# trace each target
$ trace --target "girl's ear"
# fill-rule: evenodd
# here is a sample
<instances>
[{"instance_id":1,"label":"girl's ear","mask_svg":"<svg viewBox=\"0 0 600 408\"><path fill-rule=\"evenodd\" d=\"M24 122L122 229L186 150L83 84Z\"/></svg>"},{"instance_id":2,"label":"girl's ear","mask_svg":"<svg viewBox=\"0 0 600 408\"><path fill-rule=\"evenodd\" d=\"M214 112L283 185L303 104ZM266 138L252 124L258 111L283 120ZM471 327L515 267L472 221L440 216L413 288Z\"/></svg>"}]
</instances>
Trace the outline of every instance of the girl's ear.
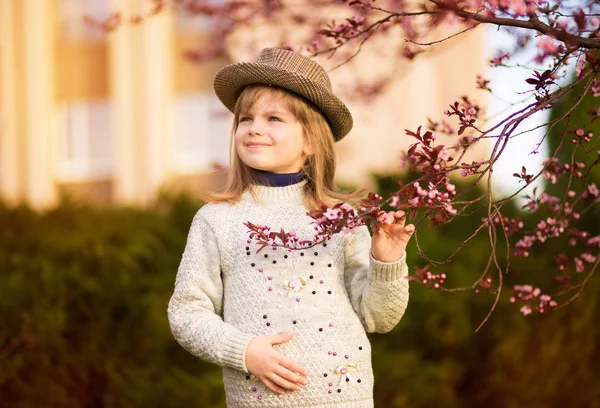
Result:
<instances>
[{"instance_id":1,"label":"girl's ear","mask_svg":"<svg viewBox=\"0 0 600 408\"><path fill-rule=\"evenodd\" d=\"M304 143L303 150L303 154L307 156L313 155L315 153L315 149L314 147L307 138L305 138Z\"/></svg>"}]
</instances>

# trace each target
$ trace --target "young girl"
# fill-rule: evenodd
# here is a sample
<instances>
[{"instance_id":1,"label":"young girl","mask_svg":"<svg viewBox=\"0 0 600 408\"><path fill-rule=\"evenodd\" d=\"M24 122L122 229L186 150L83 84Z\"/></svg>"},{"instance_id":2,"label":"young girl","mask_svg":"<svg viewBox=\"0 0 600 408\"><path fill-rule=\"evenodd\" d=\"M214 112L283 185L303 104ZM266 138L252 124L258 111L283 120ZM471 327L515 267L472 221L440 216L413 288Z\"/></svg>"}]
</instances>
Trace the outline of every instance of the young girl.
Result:
<instances>
[{"instance_id":1,"label":"young girl","mask_svg":"<svg viewBox=\"0 0 600 408\"><path fill-rule=\"evenodd\" d=\"M173 335L184 348L194 355L222 366L227 405L233 407L373 407L373 379L370 344L365 332L389 332L404 314L408 299L408 286L405 248L414 230L414 225L405 225L403 211L391 213L394 223L379 223L372 239L366 226L336 235L325 243L303 250L268 247L259 252L254 242L248 239L246 221L295 232L302 239L312 239L315 229L307 212L323 202L332 205L347 198L334 189L335 162L333 145L351 130L352 119L346 106L331 93L331 84L326 73L317 63L294 52L276 48L263 50L256 62L227 65L217 73L214 84L217 96L234 115L231 166L225 191L199 210L193 220L177 275L174 293L169 303L168 314Z\"/></svg>"}]
</instances>

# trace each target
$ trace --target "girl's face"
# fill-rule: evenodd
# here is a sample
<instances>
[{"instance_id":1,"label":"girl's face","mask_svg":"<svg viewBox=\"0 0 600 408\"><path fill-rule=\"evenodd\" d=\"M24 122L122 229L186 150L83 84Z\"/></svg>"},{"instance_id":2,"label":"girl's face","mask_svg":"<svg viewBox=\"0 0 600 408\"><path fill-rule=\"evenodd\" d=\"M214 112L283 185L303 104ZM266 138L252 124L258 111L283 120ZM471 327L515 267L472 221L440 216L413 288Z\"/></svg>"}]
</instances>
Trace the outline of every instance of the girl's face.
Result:
<instances>
[{"instance_id":1,"label":"girl's face","mask_svg":"<svg viewBox=\"0 0 600 408\"><path fill-rule=\"evenodd\" d=\"M298 172L302 169L306 156L311 153L306 140L303 129L300 123L287 108L281 96L270 90L265 90L254 103L249 112L240 112L237 129L234 137L235 148L242 162L251 168L281 174Z\"/></svg>"}]
</instances>

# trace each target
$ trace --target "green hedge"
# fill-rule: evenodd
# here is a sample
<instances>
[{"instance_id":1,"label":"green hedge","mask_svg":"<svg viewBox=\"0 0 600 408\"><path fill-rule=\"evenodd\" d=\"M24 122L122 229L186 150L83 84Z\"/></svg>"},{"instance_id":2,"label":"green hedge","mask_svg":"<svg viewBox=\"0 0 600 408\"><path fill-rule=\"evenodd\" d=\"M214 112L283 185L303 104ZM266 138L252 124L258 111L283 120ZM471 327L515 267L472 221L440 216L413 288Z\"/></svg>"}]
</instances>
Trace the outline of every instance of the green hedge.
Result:
<instances>
[{"instance_id":1,"label":"green hedge","mask_svg":"<svg viewBox=\"0 0 600 408\"><path fill-rule=\"evenodd\" d=\"M0 330L0 403L26 407L114 407L217 406L224 403L219 369L201 362L184 351L172 338L166 317L166 308L191 220L199 205L184 197L159 202L147 211L125 208L93 208L67 202L49 213L37 214L24 207L12 209L0 206L0 312L2 319Z\"/></svg>"},{"instance_id":2,"label":"green hedge","mask_svg":"<svg viewBox=\"0 0 600 408\"><path fill-rule=\"evenodd\" d=\"M173 340L167 323L166 308L192 217L201 204L183 196L161 198L150 209L96 208L64 201L56 210L40 214L25 207L9 208L0 204L0 407L225 407L220 368L205 363L187 353ZM594 279L573 305L549 315L523 317L505 298L481 332L473 333L492 303L492 296L462 292L449 294L432 291L413 281L408 311L398 327L387 335L373 335L376 407L530 407L599 406L600 314L598 307L599 279ZM443 269L451 286L464 284L480 274L489 248L486 234L479 236ZM420 228L420 244L431 256L441 260L461 242L477 220L466 217L442 229ZM552 286L553 254L563 249L550 245L545 251L512 265L507 284L527 282L534 271L549 271L537 284ZM409 264L422 265L413 242L409 248ZM382 190L394 188L390 178L380 179Z\"/></svg>"}]
</instances>

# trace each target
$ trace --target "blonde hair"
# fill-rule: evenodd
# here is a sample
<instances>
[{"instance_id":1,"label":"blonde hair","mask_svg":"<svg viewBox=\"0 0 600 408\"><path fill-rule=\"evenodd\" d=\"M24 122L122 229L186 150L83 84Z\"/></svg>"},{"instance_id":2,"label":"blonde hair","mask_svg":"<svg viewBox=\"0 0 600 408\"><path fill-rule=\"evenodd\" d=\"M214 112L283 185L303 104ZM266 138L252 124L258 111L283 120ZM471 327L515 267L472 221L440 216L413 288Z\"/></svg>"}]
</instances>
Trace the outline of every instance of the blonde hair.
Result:
<instances>
[{"instance_id":1,"label":"blonde hair","mask_svg":"<svg viewBox=\"0 0 600 408\"><path fill-rule=\"evenodd\" d=\"M301 171L304 173L306 182L304 189L304 203L308 209L317 209L323 203L330 207L342 201L355 201L357 193L344 194L337 190L334 183L334 179L336 164L333 135L330 126L321 111L305 98L301 96L278 87L262 85L250 85L243 90L237 100L234 112L234 119L230 142L230 168L228 172L224 190L218 193L213 191L209 192L205 195L205 200L211 202L235 202L239 201L243 193L253 184L265 183L260 174L250 167L243 163L236 151L234 138L238 127L240 113L250 111L257 100L266 92L271 92L281 97L287 108L300 123L308 143L314 153L307 156Z\"/></svg>"}]
</instances>

